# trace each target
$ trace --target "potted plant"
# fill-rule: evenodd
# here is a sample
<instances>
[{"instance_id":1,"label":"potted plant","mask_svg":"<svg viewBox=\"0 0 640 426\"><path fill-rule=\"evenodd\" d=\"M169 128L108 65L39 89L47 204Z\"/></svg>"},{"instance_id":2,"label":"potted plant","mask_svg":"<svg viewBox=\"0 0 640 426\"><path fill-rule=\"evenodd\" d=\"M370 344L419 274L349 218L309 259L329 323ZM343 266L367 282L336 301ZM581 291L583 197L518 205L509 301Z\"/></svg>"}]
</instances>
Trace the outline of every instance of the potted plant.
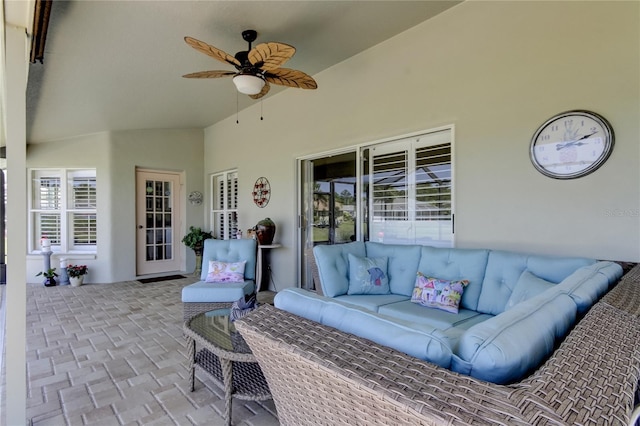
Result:
<instances>
[{"instance_id":1,"label":"potted plant","mask_svg":"<svg viewBox=\"0 0 640 426\"><path fill-rule=\"evenodd\" d=\"M186 246L194 250L196 257L196 267L193 275L199 276L201 272L202 261L202 257L204 242L207 239L213 238L213 235L209 232L202 231L202 228L190 226L189 231L183 238L182 241Z\"/></svg>"},{"instance_id":2,"label":"potted plant","mask_svg":"<svg viewBox=\"0 0 640 426\"><path fill-rule=\"evenodd\" d=\"M56 282L55 278L59 275L55 272L55 268L49 268L48 270L39 272L36 276L44 276L45 278L44 283L43 281L44 286L55 286Z\"/></svg>"},{"instance_id":3,"label":"potted plant","mask_svg":"<svg viewBox=\"0 0 640 426\"><path fill-rule=\"evenodd\" d=\"M66 269L71 285L75 287L82 285L84 277L88 271L88 267L85 265L68 265Z\"/></svg>"}]
</instances>

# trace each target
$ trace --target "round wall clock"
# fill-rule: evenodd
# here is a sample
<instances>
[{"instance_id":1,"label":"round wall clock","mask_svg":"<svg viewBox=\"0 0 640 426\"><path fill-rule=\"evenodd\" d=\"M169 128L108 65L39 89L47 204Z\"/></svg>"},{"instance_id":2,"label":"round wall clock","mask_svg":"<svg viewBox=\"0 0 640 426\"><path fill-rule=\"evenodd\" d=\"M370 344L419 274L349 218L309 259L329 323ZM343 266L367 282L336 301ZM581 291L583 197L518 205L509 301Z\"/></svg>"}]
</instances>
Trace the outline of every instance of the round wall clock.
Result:
<instances>
[{"instance_id":1,"label":"round wall clock","mask_svg":"<svg viewBox=\"0 0 640 426\"><path fill-rule=\"evenodd\" d=\"M268 203L270 199L270 185L268 180L264 177L260 177L255 182L252 194L254 203L261 208L265 207Z\"/></svg>"},{"instance_id":2,"label":"round wall clock","mask_svg":"<svg viewBox=\"0 0 640 426\"><path fill-rule=\"evenodd\" d=\"M555 115L541 125L535 133L531 141L530 150L530 158L535 168L543 174L549 177L559 179L571 179L584 176L598 169L608 158L613 150L614 142L614 132L609 122L603 117L593 112L581 110L572 110Z\"/></svg>"}]
</instances>

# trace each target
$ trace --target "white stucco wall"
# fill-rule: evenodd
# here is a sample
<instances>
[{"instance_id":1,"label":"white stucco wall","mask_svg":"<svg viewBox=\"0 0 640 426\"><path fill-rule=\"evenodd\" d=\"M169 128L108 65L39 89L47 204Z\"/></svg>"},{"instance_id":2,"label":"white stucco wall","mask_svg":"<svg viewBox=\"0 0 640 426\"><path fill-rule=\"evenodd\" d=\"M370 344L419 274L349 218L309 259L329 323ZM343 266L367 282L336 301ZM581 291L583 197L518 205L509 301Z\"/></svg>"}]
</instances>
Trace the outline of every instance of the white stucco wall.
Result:
<instances>
[{"instance_id":1,"label":"white stucco wall","mask_svg":"<svg viewBox=\"0 0 640 426\"><path fill-rule=\"evenodd\" d=\"M276 240L285 246L273 252L272 267L278 288L296 285L295 158L301 156L450 124L455 124L456 247L483 247L556 255L571 255L630 261L640 261L640 68L640 4L636 2L466 2L367 51L314 76L320 87L315 91L290 89L263 101L264 121L260 121L260 103L240 112L240 125L235 116L205 129L205 174L238 167L240 224L245 230L267 215L278 225ZM539 125L554 114L573 109L589 109L601 114L612 123L616 137L615 150L604 166L589 176L569 181L552 180L535 171L529 160L529 141ZM262 175L271 180L272 194L269 206L260 210L252 203L251 190L254 180ZM288 66L295 68L295 57Z\"/></svg>"},{"instance_id":2,"label":"white stucco wall","mask_svg":"<svg viewBox=\"0 0 640 426\"><path fill-rule=\"evenodd\" d=\"M77 260L89 266L88 283L103 283L136 279L136 239L135 172L137 167L149 169L184 172L185 182L184 195L195 190L203 191L203 131L199 129L184 130L144 130L109 132L87 135L65 140L29 145L27 167L32 168L43 167L96 168L98 191L97 209L98 225L98 246L96 258ZM184 229L190 225L203 226L203 206L193 206L183 199L183 223L178 225L180 238ZM42 256L30 255L27 261L27 279L31 282L40 282L34 275L42 269ZM195 263L192 253L179 243L182 255L186 255L186 270L192 270ZM52 256L52 266L59 266L58 257Z\"/></svg>"}]
</instances>

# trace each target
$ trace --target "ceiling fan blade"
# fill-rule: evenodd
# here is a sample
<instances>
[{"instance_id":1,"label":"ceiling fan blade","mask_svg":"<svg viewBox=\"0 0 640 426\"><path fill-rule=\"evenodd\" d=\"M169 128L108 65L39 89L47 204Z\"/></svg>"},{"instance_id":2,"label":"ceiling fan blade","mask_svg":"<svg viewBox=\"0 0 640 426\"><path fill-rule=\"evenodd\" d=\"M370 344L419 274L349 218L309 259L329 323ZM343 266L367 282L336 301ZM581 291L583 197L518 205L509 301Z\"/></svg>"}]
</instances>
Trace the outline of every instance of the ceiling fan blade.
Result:
<instances>
[{"instance_id":1,"label":"ceiling fan blade","mask_svg":"<svg viewBox=\"0 0 640 426\"><path fill-rule=\"evenodd\" d=\"M236 72L230 71L214 70L209 71L204 71L187 74L182 76L185 78L218 78L222 77L233 76L237 74Z\"/></svg>"},{"instance_id":2,"label":"ceiling fan blade","mask_svg":"<svg viewBox=\"0 0 640 426\"><path fill-rule=\"evenodd\" d=\"M271 71L278 68L294 55L296 51L295 47L283 43L273 42L259 44L249 51L248 56L250 63L264 71Z\"/></svg>"},{"instance_id":3,"label":"ceiling fan blade","mask_svg":"<svg viewBox=\"0 0 640 426\"><path fill-rule=\"evenodd\" d=\"M264 74L265 80L274 84L305 89L317 89L317 83L312 77L301 71L291 69L281 68L276 70L271 71Z\"/></svg>"},{"instance_id":4,"label":"ceiling fan blade","mask_svg":"<svg viewBox=\"0 0 640 426\"><path fill-rule=\"evenodd\" d=\"M228 63L237 67L241 66L240 62L236 58L217 48L206 43L193 38L188 36L184 38L186 43L195 49L203 53L220 61Z\"/></svg>"},{"instance_id":5,"label":"ceiling fan blade","mask_svg":"<svg viewBox=\"0 0 640 426\"><path fill-rule=\"evenodd\" d=\"M262 89L261 92L255 95L249 95L250 98L254 99L258 99L262 97L268 93L270 89L270 85L269 83L265 81L265 84Z\"/></svg>"}]
</instances>

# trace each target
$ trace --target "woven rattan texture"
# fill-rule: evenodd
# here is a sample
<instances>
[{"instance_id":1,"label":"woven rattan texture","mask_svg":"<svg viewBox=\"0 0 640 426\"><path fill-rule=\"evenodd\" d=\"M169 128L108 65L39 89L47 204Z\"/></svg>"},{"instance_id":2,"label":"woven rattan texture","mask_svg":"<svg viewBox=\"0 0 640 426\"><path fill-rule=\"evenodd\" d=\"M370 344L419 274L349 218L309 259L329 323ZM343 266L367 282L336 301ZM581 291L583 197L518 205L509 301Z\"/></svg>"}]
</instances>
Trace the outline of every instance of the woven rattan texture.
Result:
<instances>
[{"instance_id":1,"label":"woven rattan texture","mask_svg":"<svg viewBox=\"0 0 640 426\"><path fill-rule=\"evenodd\" d=\"M205 303L197 302L183 302L183 319L185 322L199 314L207 312L218 309L227 308L231 308L233 302L209 302Z\"/></svg>"},{"instance_id":2,"label":"woven rattan texture","mask_svg":"<svg viewBox=\"0 0 640 426\"><path fill-rule=\"evenodd\" d=\"M632 411L640 375L640 320L637 315L640 304L640 265L628 273L614 290L588 312L545 364L522 382L506 386L497 385L454 373L360 338L268 306L263 306L236 324L254 352L270 385L282 425L359 424L393 425L408 424L545 424L557 425L590 424L627 424Z\"/></svg>"},{"instance_id":3,"label":"woven rattan texture","mask_svg":"<svg viewBox=\"0 0 640 426\"><path fill-rule=\"evenodd\" d=\"M602 301L615 307L638 317L640 317L640 265L636 265L631 271L627 273L616 287L603 297Z\"/></svg>"},{"instance_id":4,"label":"woven rattan texture","mask_svg":"<svg viewBox=\"0 0 640 426\"><path fill-rule=\"evenodd\" d=\"M552 357L531 377L522 382L523 393L519 396L520 400L518 404L525 415L532 411L551 409L568 424L626 424L634 403L634 392L640 378L640 321L635 317L604 303L597 303L572 331Z\"/></svg>"},{"instance_id":5,"label":"woven rattan texture","mask_svg":"<svg viewBox=\"0 0 640 426\"><path fill-rule=\"evenodd\" d=\"M233 362L232 367L234 393L234 397L241 399L258 401L271 398L267 382L258 364L257 363L237 362ZM195 359L196 364L213 377L221 388L225 388L222 379L222 369L218 357L207 349L203 349L197 352Z\"/></svg>"},{"instance_id":6,"label":"woven rattan texture","mask_svg":"<svg viewBox=\"0 0 640 426\"><path fill-rule=\"evenodd\" d=\"M399 352L267 306L263 307L235 324L252 348L261 348L254 352L270 384L281 424L286 425L309 425L346 423L379 425L430 424L497 424L514 425L527 423L519 419L520 413L509 401L510 388L479 381L413 358Z\"/></svg>"}]
</instances>

